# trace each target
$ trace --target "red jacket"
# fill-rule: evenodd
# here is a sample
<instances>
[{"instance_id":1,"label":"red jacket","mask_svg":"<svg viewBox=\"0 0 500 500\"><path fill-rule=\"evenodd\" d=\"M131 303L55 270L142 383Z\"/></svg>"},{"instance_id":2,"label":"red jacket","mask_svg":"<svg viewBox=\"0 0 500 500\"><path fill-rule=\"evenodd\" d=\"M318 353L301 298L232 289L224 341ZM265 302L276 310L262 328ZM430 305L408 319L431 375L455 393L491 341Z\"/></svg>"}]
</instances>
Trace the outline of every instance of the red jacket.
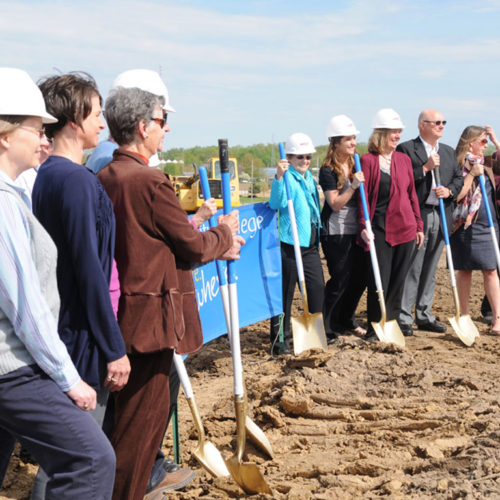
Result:
<instances>
[{"instance_id":1,"label":"red jacket","mask_svg":"<svg viewBox=\"0 0 500 500\"><path fill-rule=\"evenodd\" d=\"M415 186L412 166L410 158L405 154L395 151L392 156L391 167L391 178L390 199L386 214L386 227L385 240L392 246L408 242L416 239L416 233L424 231ZM380 178L379 155L371 153L367 153L361 157L361 164L365 179L365 188L370 217L372 221L378 197ZM361 198L358 193L359 215L359 233L366 228L362 209ZM358 243L366 249L369 248L358 234Z\"/></svg>"},{"instance_id":2,"label":"red jacket","mask_svg":"<svg viewBox=\"0 0 500 500\"><path fill-rule=\"evenodd\" d=\"M142 158L119 148L114 154L112 162L99 172L98 177L113 203L116 220L116 238L115 257L118 268L121 290L118 314L119 323L129 354L150 353L173 348L180 354L197 351L202 345L202 333L190 263L197 262L206 262L222 256L232 245L231 228L223 224L205 232L197 232L189 222L176 196L169 178L161 171L149 168Z\"/></svg>"}]
</instances>

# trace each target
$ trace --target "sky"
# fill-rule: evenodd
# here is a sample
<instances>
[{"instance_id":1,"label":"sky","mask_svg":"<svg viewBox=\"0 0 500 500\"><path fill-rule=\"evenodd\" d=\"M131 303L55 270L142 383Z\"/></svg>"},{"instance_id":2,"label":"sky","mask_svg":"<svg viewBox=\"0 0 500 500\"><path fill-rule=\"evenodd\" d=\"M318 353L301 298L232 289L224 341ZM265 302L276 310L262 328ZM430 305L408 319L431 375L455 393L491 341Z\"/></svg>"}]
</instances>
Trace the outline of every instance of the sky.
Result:
<instances>
[{"instance_id":1,"label":"sky","mask_svg":"<svg viewBox=\"0 0 500 500\"><path fill-rule=\"evenodd\" d=\"M417 136L417 116L422 109L431 108L440 110L448 122L442 141L455 147L461 132L468 124L491 125L500 133L500 0L469 1L465 0L446 1L312 0L308 2L291 0L209 0L84 0L0 0L0 65L25 69L35 79L61 71L84 70L94 75L104 99L118 73L135 67L159 70L168 88L175 114L169 114L170 133L166 137L165 148L217 145L217 138L228 138L230 146L284 141L291 134L299 131L308 134L316 145L327 144L325 130L330 117L339 114L347 114L360 130L359 141L366 142L370 134L372 118L379 108L391 107L399 113L405 125L402 141Z\"/></svg>"}]
</instances>

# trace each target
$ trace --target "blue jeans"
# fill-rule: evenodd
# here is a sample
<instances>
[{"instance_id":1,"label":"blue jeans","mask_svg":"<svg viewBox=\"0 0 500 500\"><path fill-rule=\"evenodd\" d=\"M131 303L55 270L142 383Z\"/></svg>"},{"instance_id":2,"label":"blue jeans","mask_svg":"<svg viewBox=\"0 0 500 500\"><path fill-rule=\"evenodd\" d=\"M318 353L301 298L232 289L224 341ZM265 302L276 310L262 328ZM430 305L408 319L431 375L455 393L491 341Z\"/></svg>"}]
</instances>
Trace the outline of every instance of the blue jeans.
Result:
<instances>
[{"instance_id":1,"label":"blue jeans","mask_svg":"<svg viewBox=\"0 0 500 500\"><path fill-rule=\"evenodd\" d=\"M115 458L113 450L108 440L92 417L77 407L73 403L46 374L35 365L21 368L0 377L0 475L7 466L16 439L30 452L47 474L49 478L46 491L46 500L57 500L81 498L100 500L111 499L115 470Z\"/></svg>"}]
</instances>

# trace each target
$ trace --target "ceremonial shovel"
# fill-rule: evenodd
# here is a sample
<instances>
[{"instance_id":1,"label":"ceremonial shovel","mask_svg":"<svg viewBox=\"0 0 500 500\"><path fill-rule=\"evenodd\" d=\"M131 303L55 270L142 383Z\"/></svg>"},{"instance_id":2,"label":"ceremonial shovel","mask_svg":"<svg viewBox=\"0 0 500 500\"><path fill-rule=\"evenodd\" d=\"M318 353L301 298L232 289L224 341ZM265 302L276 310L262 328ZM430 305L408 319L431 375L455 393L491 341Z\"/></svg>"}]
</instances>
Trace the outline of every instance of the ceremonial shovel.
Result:
<instances>
[{"instance_id":1,"label":"ceremonial shovel","mask_svg":"<svg viewBox=\"0 0 500 500\"><path fill-rule=\"evenodd\" d=\"M309 311L303 264L295 216L294 206L292 200L289 179L288 180L289 172L285 171L284 176L284 180L287 197L287 202L288 210L292 232L299 285L303 301L304 312L302 316L292 316L291 321L293 340L294 354L297 355L306 350L314 348L327 349L327 343L322 313L310 313ZM285 149L283 143L279 143L280 159L286 159Z\"/></svg>"},{"instance_id":2,"label":"ceremonial shovel","mask_svg":"<svg viewBox=\"0 0 500 500\"><path fill-rule=\"evenodd\" d=\"M226 465L234 479L246 493L271 493L270 488L255 463L242 463L246 442L246 432L245 428L246 412L246 406L244 394L242 361L241 356L236 277L233 261L228 261L229 295L231 326L231 345L234 379L234 398L237 433L237 447L234 455L226 461ZM219 139L219 157L220 161L224 214L229 214L231 210L230 186L227 139Z\"/></svg>"},{"instance_id":3,"label":"ceremonial shovel","mask_svg":"<svg viewBox=\"0 0 500 500\"><path fill-rule=\"evenodd\" d=\"M219 286L224 312L229 340L231 344L231 321L228 288L224 262L217 259L216 264L219 282ZM263 451L271 458L273 458L273 451L270 443L263 431L246 414L245 419L245 428L252 442ZM204 200L210 199L211 195L207 172L205 167L200 167L199 172L200 182ZM215 216L212 216L209 221L210 227L215 227L217 224Z\"/></svg>"},{"instance_id":4,"label":"ceremonial shovel","mask_svg":"<svg viewBox=\"0 0 500 500\"><path fill-rule=\"evenodd\" d=\"M363 213L365 221L366 229L370 237L369 248L372 265L376 287L381 313L381 322L371 322L379 341L387 343L393 343L401 347L405 347L405 340L400 328L396 320L386 321L386 309L380 274L371 224L363 182L362 181L359 188L363 209ZM355 165L355 171L360 172L361 168L359 156L356 152L354 155Z\"/></svg>"},{"instance_id":5,"label":"ceremonial shovel","mask_svg":"<svg viewBox=\"0 0 500 500\"><path fill-rule=\"evenodd\" d=\"M465 345L470 346L474 343L475 339L479 334L478 330L469 315L461 315L453 263L449 239L446 216L445 212L443 199L439 198L439 203L442 227L445 243L447 260L456 312L455 317L449 318L450 323L453 329L459 338ZM435 167L434 171L436 182L436 186L440 187L440 178L439 167Z\"/></svg>"},{"instance_id":6,"label":"ceremonial shovel","mask_svg":"<svg viewBox=\"0 0 500 500\"><path fill-rule=\"evenodd\" d=\"M203 467L211 474L216 477L230 476L230 474L220 453L212 443L206 440L204 429L194 397L192 388L182 357L174 352L174 363L188 403L193 417L194 422L198 432L198 446L193 452L194 456Z\"/></svg>"}]
</instances>

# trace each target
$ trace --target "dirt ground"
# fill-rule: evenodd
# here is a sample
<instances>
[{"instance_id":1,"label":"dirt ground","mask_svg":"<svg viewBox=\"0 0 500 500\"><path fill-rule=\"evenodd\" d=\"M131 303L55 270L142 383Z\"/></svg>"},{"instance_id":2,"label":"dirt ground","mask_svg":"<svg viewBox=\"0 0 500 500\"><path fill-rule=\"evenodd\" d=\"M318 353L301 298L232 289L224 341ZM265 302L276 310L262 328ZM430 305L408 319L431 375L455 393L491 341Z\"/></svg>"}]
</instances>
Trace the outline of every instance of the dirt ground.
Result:
<instances>
[{"instance_id":1,"label":"dirt ground","mask_svg":"<svg viewBox=\"0 0 500 500\"><path fill-rule=\"evenodd\" d=\"M309 352L297 357L287 355L273 360L269 354L267 321L242 330L242 349L250 415L270 439L275 455L272 461L248 442L246 460L257 464L272 490L274 498L283 500L384 498L397 499L500 499L500 422L498 376L500 338L491 336L487 325L481 321L479 311L483 287L480 273L474 273L471 314L481 334L472 347L464 347L448 325L448 334L438 334L416 331L403 350L392 345L366 342L354 336L347 336L324 352ZM218 338L186 362L208 438L227 457L231 456L235 446L235 425L232 398L232 367L227 338ZM197 436L185 398L179 395L182 463L198 470L197 478L183 491L170 493L167 498L189 500L198 498L215 499L242 498L246 496L232 479L209 477L190 454L197 444ZM15 455L0 494L0 499L27 499L37 466L24 463ZM437 286L434 311L443 323L455 313L447 269L441 264L437 274ZM171 454L172 438L169 431L164 444L167 453ZM364 298L358 310L360 321L366 316ZM254 495L256 499L273 498L268 495ZM301 302L296 298L296 313Z\"/></svg>"}]
</instances>

